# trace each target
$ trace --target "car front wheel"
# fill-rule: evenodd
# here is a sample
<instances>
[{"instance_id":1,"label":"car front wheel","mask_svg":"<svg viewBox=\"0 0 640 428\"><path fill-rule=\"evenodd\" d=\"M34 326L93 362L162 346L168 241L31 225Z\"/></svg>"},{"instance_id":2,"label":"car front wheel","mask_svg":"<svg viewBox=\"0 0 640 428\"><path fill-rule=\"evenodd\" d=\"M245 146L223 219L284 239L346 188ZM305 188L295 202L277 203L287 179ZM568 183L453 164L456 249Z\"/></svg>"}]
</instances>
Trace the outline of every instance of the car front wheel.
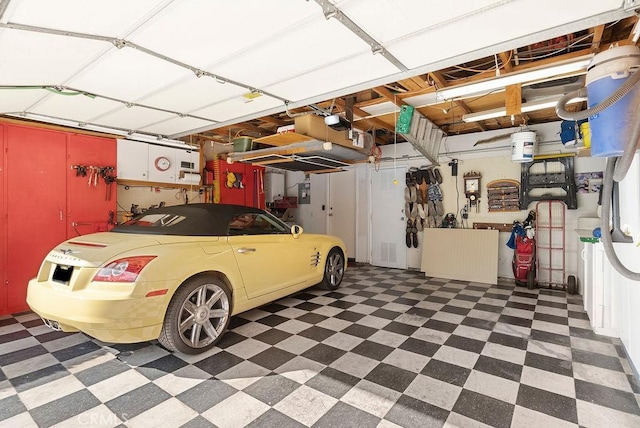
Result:
<instances>
[{"instance_id":1,"label":"car front wheel","mask_svg":"<svg viewBox=\"0 0 640 428\"><path fill-rule=\"evenodd\" d=\"M212 277L197 277L187 281L177 290L168 306L162 330L158 339L160 343L170 350L190 354L197 354L212 348L219 340L229 323L231 294L225 284L219 279Z\"/></svg>"},{"instance_id":2,"label":"car front wheel","mask_svg":"<svg viewBox=\"0 0 640 428\"><path fill-rule=\"evenodd\" d=\"M319 285L322 288L329 290L336 290L340 285L344 276L345 264L344 256L340 250L334 248L329 253L325 265L323 280Z\"/></svg>"}]
</instances>

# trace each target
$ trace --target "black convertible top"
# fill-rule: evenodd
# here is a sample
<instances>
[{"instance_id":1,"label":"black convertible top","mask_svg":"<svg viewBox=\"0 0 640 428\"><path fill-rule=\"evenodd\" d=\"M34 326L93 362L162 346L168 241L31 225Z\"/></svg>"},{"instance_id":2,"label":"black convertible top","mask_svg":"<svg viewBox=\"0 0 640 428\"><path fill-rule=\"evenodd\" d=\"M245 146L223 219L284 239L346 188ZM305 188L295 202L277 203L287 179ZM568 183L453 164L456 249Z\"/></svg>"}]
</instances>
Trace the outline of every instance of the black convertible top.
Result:
<instances>
[{"instance_id":1,"label":"black convertible top","mask_svg":"<svg viewBox=\"0 0 640 428\"><path fill-rule=\"evenodd\" d=\"M266 213L261 209L238 205L222 204L198 203L149 209L126 223L118 225L111 229L111 232L163 235L202 236L227 236L229 231L229 223L233 216L239 213Z\"/></svg>"}]
</instances>

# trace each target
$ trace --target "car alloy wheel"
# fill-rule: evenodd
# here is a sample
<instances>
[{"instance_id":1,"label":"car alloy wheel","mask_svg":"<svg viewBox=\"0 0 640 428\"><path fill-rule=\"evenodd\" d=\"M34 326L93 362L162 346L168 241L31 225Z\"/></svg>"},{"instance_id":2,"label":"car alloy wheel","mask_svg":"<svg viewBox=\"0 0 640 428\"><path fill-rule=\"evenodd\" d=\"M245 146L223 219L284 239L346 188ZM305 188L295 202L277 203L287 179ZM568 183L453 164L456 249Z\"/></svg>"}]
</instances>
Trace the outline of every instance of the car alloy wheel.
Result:
<instances>
[{"instance_id":1,"label":"car alloy wheel","mask_svg":"<svg viewBox=\"0 0 640 428\"><path fill-rule=\"evenodd\" d=\"M180 336L184 343L189 346L195 348L204 348L218 338L223 331L229 314L229 301L224 291L218 286L214 284L206 284L197 288L189 295L180 308L179 325Z\"/></svg>"},{"instance_id":2,"label":"car alloy wheel","mask_svg":"<svg viewBox=\"0 0 640 428\"><path fill-rule=\"evenodd\" d=\"M224 332L228 324L230 315L230 294L223 282L210 278L202 277L190 280L181 286L174 296L167 310L165 321L159 340L164 346L171 350L192 354L203 352L214 346Z\"/></svg>"},{"instance_id":3,"label":"car alloy wheel","mask_svg":"<svg viewBox=\"0 0 640 428\"><path fill-rule=\"evenodd\" d=\"M332 249L329 253L326 261L323 282L319 285L323 288L331 290L337 289L341 283L344 275L345 261L342 252L336 249Z\"/></svg>"}]
</instances>

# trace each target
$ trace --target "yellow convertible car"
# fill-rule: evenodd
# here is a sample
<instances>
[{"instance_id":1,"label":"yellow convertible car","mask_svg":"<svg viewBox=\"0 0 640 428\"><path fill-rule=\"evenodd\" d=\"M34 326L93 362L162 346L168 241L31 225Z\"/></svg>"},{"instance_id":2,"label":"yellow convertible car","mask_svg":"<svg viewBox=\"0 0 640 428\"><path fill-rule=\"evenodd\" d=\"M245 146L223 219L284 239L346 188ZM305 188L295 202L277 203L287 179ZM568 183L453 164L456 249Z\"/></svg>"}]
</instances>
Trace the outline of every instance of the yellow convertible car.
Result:
<instances>
[{"instance_id":1,"label":"yellow convertible car","mask_svg":"<svg viewBox=\"0 0 640 428\"><path fill-rule=\"evenodd\" d=\"M65 241L47 255L36 277L28 283L27 303L51 328L67 332L81 331L104 342L129 343L158 339L168 349L185 353L199 353L213 347L226 329L230 316L267 303L316 284L326 289L336 289L341 283L346 267L346 250L342 240L328 235L304 234L300 225L290 227L266 211L245 206L213 204L191 204L151 209L108 232L85 235Z\"/></svg>"}]
</instances>

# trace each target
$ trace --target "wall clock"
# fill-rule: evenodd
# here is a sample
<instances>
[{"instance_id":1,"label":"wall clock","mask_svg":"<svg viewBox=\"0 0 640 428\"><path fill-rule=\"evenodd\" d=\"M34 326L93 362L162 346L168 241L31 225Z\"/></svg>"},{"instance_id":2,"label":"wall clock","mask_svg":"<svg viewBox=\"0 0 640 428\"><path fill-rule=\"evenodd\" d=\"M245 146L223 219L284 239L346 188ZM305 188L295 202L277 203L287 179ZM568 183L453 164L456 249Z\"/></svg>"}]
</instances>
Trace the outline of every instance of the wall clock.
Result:
<instances>
[{"instance_id":1,"label":"wall clock","mask_svg":"<svg viewBox=\"0 0 640 428\"><path fill-rule=\"evenodd\" d=\"M158 156L155 160L154 164L156 169L163 172L168 170L171 166L171 162L167 157L163 156Z\"/></svg>"},{"instance_id":2,"label":"wall clock","mask_svg":"<svg viewBox=\"0 0 640 428\"><path fill-rule=\"evenodd\" d=\"M469 201L471 206L475 206L477 203L480 196L481 181L481 174L477 172L472 171L467 173L463 176L464 182L465 195Z\"/></svg>"}]
</instances>

